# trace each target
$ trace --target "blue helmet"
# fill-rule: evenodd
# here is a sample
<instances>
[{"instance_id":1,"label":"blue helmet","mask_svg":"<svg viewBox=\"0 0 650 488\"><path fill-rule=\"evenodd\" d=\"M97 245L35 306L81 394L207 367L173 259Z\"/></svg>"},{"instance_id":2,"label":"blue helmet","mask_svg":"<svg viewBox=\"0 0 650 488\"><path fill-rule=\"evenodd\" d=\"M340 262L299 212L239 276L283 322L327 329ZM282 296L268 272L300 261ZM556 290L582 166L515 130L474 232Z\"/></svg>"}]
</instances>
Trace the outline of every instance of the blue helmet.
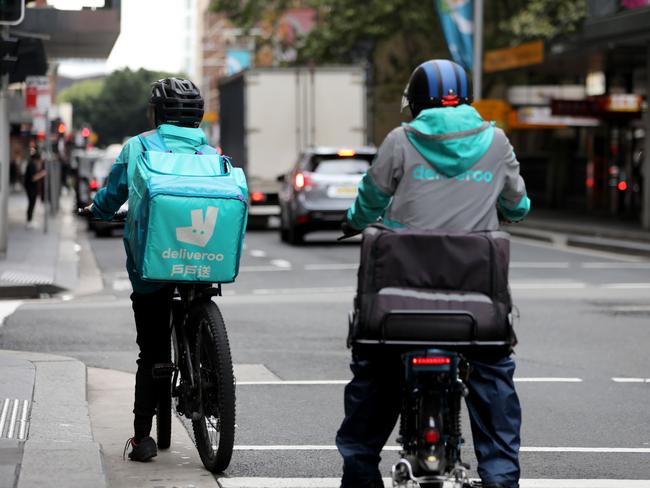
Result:
<instances>
[{"instance_id":1,"label":"blue helmet","mask_svg":"<svg viewBox=\"0 0 650 488\"><path fill-rule=\"evenodd\" d=\"M411 75L402 100L402 109L408 106L415 117L422 109L449 106L456 106L462 104L471 104L473 100L471 83L464 69L459 65L451 61L442 59L437 59L424 62L415 69Z\"/></svg>"}]
</instances>

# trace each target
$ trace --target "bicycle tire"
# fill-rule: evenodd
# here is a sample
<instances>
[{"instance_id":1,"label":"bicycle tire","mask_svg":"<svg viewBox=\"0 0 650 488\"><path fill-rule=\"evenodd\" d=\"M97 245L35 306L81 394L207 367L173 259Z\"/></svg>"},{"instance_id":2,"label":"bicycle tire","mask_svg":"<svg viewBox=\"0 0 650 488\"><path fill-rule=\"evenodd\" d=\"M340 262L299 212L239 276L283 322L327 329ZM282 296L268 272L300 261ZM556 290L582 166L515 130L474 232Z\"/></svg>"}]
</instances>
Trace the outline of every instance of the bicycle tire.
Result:
<instances>
[{"instance_id":1,"label":"bicycle tire","mask_svg":"<svg viewBox=\"0 0 650 488\"><path fill-rule=\"evenodd\" d=\"M216 304L210 301L195 305L191 313L190 321L196 333L192 362L199 386L200 418L192 418L192 423L197 450L204 465L209 471L216 473L224 471L229 465L233 452L235 428L235 384L229 343L223 318Z\"/></svg>"},{"instance_id":2,"label":"bicycle tire","mask_svg":"<svg viewBox=\"0 0 650 488\"><path fill-rule=\"evenodd\" d=\"M159 379L160 383L158 386L158 396L156 412L156 435L157 445L159 449L164 450L169 448L171 444L172 416L172 390L171 377L164 379ZM171 336L169 340L167 359L170 360L171 356Z\"/></svg>"}]
</instances>

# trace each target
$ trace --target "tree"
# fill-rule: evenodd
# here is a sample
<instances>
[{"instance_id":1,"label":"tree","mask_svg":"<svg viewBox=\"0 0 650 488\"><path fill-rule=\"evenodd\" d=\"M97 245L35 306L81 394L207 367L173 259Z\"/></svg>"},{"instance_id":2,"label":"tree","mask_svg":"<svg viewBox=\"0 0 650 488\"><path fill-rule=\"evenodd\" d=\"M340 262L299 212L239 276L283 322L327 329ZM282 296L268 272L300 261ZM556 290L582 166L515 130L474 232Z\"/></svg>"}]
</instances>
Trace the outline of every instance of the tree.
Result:
<instances>
[{"instance_id":1,"label":"tree","mask_svg":"<svg viewBox=\"0 0 650 488\"><path fill-rule=\"evenodd\" d=\"M96 84L86 81L75 84L61 94L60 99L71 102L74 110L75 124L78 127L87 122L98 135L98 143L102 145L122 142L125 138L133 136L150 128L147 118L148 99L150 95L151 83L157 79L174 76L168 73L150 71L143 69L135 71L127 68L114 72L107 76L105 80Z\"/></svg>"}]
</instances>

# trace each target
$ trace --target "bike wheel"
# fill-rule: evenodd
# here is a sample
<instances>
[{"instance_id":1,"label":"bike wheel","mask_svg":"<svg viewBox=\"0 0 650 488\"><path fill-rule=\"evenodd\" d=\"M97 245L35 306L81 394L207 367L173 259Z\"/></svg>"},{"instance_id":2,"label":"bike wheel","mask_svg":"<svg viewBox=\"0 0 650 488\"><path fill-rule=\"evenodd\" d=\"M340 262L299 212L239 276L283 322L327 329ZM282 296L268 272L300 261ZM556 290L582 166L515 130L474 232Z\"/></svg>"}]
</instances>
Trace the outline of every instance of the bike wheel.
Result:
<instances>
[{"instance_id":1,"label":"bike wheel","mask_svg":"<svg viewBox=\"0 0 650 488\"><path fill-rule=\"evenodd\" d=\"M199 416L192 419L193 428L197 449L204 465L210 472L221 472L227 468L231 460L234 443L235 419L235 387L231 355L225 324L218 308L213 302L204 302L195 306L192 313L191 322L196 329L196 337L192 362L196 380L198 384Z\"/></svg>"},{"instance_id":2,"label":"bike wheel","mask_svg":"<svg viewBox=\"0 0 650 488\"><path fill-rule=\"evenodd\" d=\"M169 448L171 443L172 415L172 389L171 378L159 378L157 407L156 412L156 438L158 448L162 450ZM168 361L171 357L171 337L170 339L169 349L167 357Z\"/></svg>"}]
</instances>

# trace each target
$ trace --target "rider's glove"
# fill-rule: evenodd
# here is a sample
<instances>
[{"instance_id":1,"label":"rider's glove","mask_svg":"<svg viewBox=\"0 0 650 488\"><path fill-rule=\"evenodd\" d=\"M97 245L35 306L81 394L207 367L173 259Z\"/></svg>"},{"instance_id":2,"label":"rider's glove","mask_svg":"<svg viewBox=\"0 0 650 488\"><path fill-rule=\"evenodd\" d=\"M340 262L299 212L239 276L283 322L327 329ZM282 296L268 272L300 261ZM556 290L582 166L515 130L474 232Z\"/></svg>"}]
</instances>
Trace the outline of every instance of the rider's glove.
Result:
<instances>
[{"instance_id":1,"label":"rider's glove","mask_svg":"<svg viewBox=\"0 0 650 488\"><path fill-rule=\"evenodd\" d=\"M343 239L351 237L360 234L362 231L352 226L350 222L345 218L344 218L341 224L341 230L343 234L343 236L339 239Z\"/></svg>"}]
</instances>

